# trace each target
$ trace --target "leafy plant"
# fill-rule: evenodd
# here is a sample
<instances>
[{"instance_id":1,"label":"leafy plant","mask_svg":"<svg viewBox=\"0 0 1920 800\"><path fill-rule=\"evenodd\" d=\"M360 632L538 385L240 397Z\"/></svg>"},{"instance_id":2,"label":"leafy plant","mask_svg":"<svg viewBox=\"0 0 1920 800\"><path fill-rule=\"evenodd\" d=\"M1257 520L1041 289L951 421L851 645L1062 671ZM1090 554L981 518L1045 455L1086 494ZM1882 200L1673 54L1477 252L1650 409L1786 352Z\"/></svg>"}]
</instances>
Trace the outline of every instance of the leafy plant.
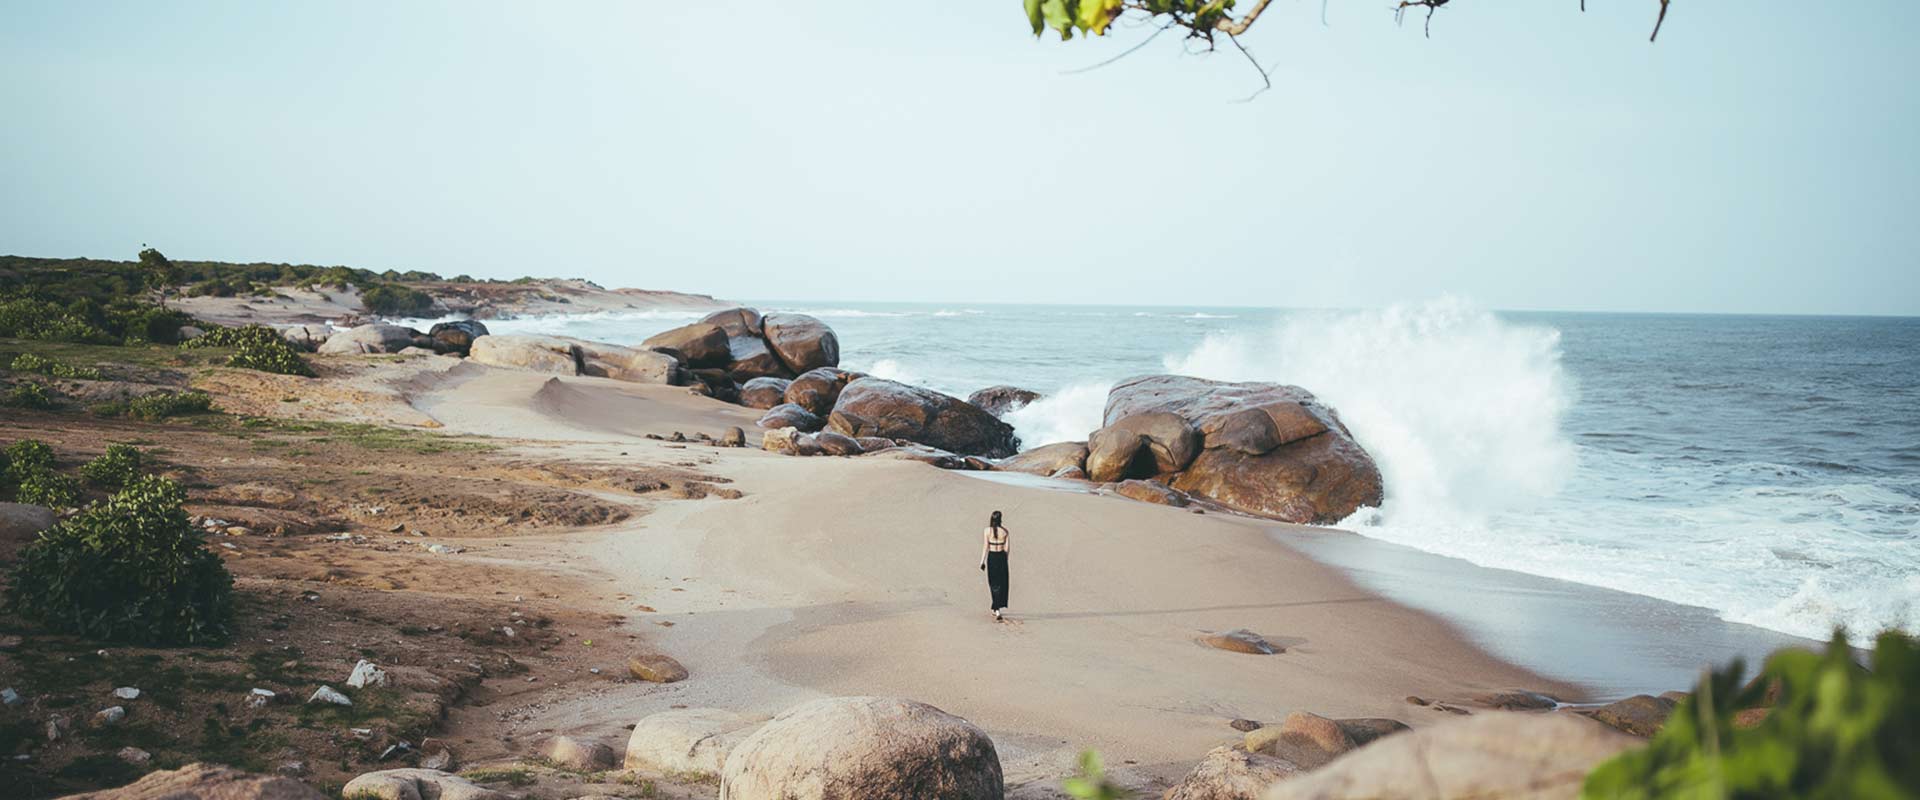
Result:
<instances>
[{"instance_id":1,"label":"leafy plant","mask_svg":"<svg viewBox=\"0 0 1920 800\"><path fill-rule=\"evenodd\" d=\"M207 549L183 508L185 490L170 480L151 475L55 526L22 550L5 597L6 609L55 630L103 639L148 644L216 644L225 641L232 616L231 576L217 556Z\"/></svg>"},{"instance_id":2,"label":"leafy plant","mask_svg":"<svg viewBox=\"0 0 1920 800\"><path fill-rule=\"evenodd\" d=\"M200 337L182 343L182 348L233 347L237 350L227 361L228 366L258 370L266 372L313 377L316 373L276 329L260 325L248 325L240 327L215 328Z\"/></svg>"},{"instance_id":3,"label":"leafy plant","mask_svg":"<svg viewBox=\"0 0 1920 800\"><path fill-rule=\"evenodd\" d=\"M1595 768L1586 779L1583 798L1920 798L1920 667L1920 644L1904 634L1889 632L1879 637L1866 670L1856 664L1842 632L1837 632L1824 655L1794 648L1774 653L1757 680L1743 685L1744 663L1705 675L1695 693L1676 708L1661 731L1642 749L1625 753ZM1774 705L1757 725L1736 725L1736 716L1763 703L1770 686L1778 693Z\"/></svg>"},{"instance_id":4,"label":"leafy plant","mask_svg":"<svg viewBox=\"0 0 1920 800\"><path fill-rule=\"evenodd\" d=\"M76 315L52 302L28 298L19 298L0 302L0 337L81 343L110 343L113 338L108 333L81 316Z\"/></svg>"},{"instance_id":5,"label":"leafy plant","mask_svg":"<svg viewBox=\"0 0 1920 800\"><path fill-rule=\"evenodd\" d=\"M123 444L110 444L102 455L81 466L80 473L90 482L105 489L120 490L131 484L140 477L145 461L145 454L136 447Z\"/></svg>"},{"instance_id":6,"label":"leafy plant","mask_svg":"<svg viewBox=\"0 0 1920 800\"><path fill-rule=\"evenodd\" d=\"M431 296L423 292L399 284L377 284L366 286L361 295L362 304L369 311L376 314L393 316L418 314L430 311L433 304Z\"/></svg>"},{"instance_id":7,"label":"leafy plant","mask_svg":"<svg viewBox=\"0 0 1920 800\"><path fill-rule=\"evenodd\" d=\"M12 388L4 397L0 397L0 405L17 408L38 409L50 409L53 404L45 386L35 381L23 381Z\"/></svg>"},{"instance_id":8,"label":"leafy plant","mask_svg":"<svg viewBox=\"0 0 1920 800\"><path fill-rule=\"evenodd\" d=\"M1062 788L1068 795L1079 800L1125 800L1133 796L1131 792L1115 784L1106 776L1102 759L1096 751L1086 750L1079 755L1077 774L1063 781Z\"/></svg>"},{"instance_id":9,"label":"leafy plant","mask_svg":"<svg viewBox=\"0 0 1920 800\"><path fill-rule=\"evenodd\" d=\"M180 393L160 392L146 395L133 399L126 404L126 415L142 420L155 421L174 416L211 412L213 408L211 397L203 391L189 391Z\"/></svg>"},{"instance_id":10,"label":"leafy plant","mask_svg":"<svg viewBox=\"0 0 1920 800\"><path fill-rule=\"evenodd\" d=\"M10 366L11 371L36 373L61 378L93 380L101 379L101 374L97 369L72 365L53 359L43 357L33 353L20 353L13 361Z\"/></svg>"},{"instance_id":11,"label":"leafy plant","mask_svg":"<svg viewBox=\"0 0 1920 800\"><path fill-rule=\"evenodd\" d=\"M54 454L50 446L40 441L32 439L22 439L8 446L4 452L8 476L16 483L35 473L52 469L54 464Z\"/></svg>"},{"instance_id":12,"label":"leafy plant","mask_svg":"<svg viewBox=\"0 0 1920 800\"><path fill-rule=\"evenodd\" d=\"M16 500L22 503L45 506L54 509L62 509L77 506L79 499L79 487L77 482L72 478L49 469L36 472L26 476L17 483Z\"/></svg>"}]
</instances>

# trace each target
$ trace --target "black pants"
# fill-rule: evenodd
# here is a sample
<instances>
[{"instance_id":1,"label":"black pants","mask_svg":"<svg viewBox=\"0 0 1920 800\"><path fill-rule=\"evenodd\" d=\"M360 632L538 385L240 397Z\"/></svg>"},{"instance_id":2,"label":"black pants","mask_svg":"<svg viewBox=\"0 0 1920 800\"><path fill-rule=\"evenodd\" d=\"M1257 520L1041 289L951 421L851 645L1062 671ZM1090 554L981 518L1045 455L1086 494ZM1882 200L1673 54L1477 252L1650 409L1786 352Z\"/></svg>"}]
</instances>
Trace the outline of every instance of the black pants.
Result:
<instances>
[{"instance_id":1,"label":"black pants","mask_svg":"<svg viewBox=\"0 0 1920 800\"><path fill-rule=\"evenodd\" d=\"M987 575L992 601L991 610L998 610L1008 607L1009 583L1008 552L988 552L987 557Z\"/></svg>"}]
</instances>

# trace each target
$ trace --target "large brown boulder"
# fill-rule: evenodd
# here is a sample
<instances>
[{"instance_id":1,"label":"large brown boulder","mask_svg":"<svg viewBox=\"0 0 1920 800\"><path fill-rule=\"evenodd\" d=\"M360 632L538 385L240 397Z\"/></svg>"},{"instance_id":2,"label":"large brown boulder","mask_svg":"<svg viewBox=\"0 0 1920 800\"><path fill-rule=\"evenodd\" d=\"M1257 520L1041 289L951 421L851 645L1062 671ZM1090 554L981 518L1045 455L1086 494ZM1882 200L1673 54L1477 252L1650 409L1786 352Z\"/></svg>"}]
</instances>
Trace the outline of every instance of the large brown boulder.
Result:
<instances>
[{"instance_id":1,"label":"large brown boulder","mask_svg":"<svg viewBox=\"0 0 1920 800\"><path fill-rule=\"evenodd\" d=\"M1596 720L1616 729L1635 736L1650 737L1659 732L1678 703L1670 699L1641 694L1626 698L1592 710L1586 714Z\"/></svg>"},{"instance_id":2,"label":"large brown boulder","mask_svg":"<svg viewBox=\"0 0 1920 800\"><path fill-rule=\"evenodd\" d=\"M489 335L476 338L471 344L469 359L477 363L499 367L565 375L578 375L580 370L580 350L572 341L558 337L533 335Z\"/></svg>"},{"instance_id":3,"label":"large brown boulder","mask_svg":"<svg viewBox=\"0 0 1920 800\"><path fill-rule=\"evenodd\" d=\"M820 431L826 424L825 420L801 407L791 403L784 403L770 409L756 424L762 429L794 428L804 432Z\"/></svg>"},{"instance_id":4,"label":"large brown boulder","mask_svg":"<svg viewBox=\"0 0 1920 800\"><path fill-rule=\"evenodd\" d=\"M427 332L433 343L433 348L437 353L467 355L470 351L472 342L479 337L489 335L489 331L483 323L477 320L468 319L436 323Z\"/></svg>"},{"instance_id":5,"label":"large brown boulder","mask_svg":"<svg viewBox=\"0 0 1920 800\"><path fill-rule=\"evenodd\" d=\"M804 314L776 313L763 317L763 331L765 340L782 362L795 374L801 374L816 368L837 366L839 362L838 338L828 326L816 318Z\"/></svg>"},{"instance_id":6,"label":"large brown boulder","mask_svg":"<svg viewBox=\"0 0 1920 800\"><path fill-rule=\"evenodd\" d=\"M763 330L762 318L758 311L750 308L739 307L713 312L702 318L700 322L715 325L723 329L729 337L747 337L758 338L762 336Z\"/></svg>"},{"instance_id":7,"label":"large brown boulder","mask_svg":"<svg viewBox=\"0 0 1920 800\"><path fill-rule=\"evenodd\" d=\"M984 732L965 720L922 702L880 697L843 697L811 701L783 712L735 746L725 761L720 786L720 800L863 800L867 798L939 798L943 800L1001 800L1005 794L1002 771L994 745Z\"/></svg>"},{"instance_id":8,"label":"large brown boulder","mask_svg":"<svg viewBox=\"0 0 1920 800\"><path fill-rule=\"evenodd\" d=\"M1168 412L1144 412L1120 419L1093 433L1088 440L1089 451L1086 468L1091 480L1109 482L1130 478L1145 478L1174 473L1188 466L1201 450L1201 434L1181 416Z\"/></svg>"},{"instance_id":9,"label":"large brown boulder","mask_svg":"<svg viewBox=\"0 0 1920 800\"><path fill-rule=\"evenodd\" d=\"M1466 717L1383 738L1343 756L1314 771L1273 785L1263 800L1333 800L1358 797L1421 800L1504 800L1514 798L1571 798L1578 795L1587 771L1640 741L1577 715L1493 712Z\"/></svg>"},{"instance_id":10,"label":"large brown boulder","mask_svg":"<svg viewBox=\"0 0 1920 800\"><path fill-rule=\"evenodd\" d=\"M808 371L791 381L784 394L785 402L798 405L812 413L823 417L830 414L840 393L846 385L862 375L830 367L820 367Z\"/></svg>"},{"instance_id":11,"label":"large brown boulder","mask_svg":"<svg viewBox=\"0 0 1920 800\"><path fill-rule=\"evenodd\" d=\"M417 331L402 326L384 323L372 323L332 333L316 350L322 354L377 354L396 353L403 349L414 345Z\"/></svg>"},{"instance_id":12,"label":"large brown boulder","mask_svg":"<svg viewBox=\"0 0 1920 800\"><path fill-rule=\"evenodd\" d=\"M1129 479L1114 485L1114 493L1138 501L1170 506L1178 508L1186 507L1191 499L1184 493L1157 482L1137 479Z\"/></svg>"},{"instance_id":13,"label":"large brown boulder","mask_svg":"<svg viewBox=\"0 0 1920 800\"><path fill-rule=\"evenodd\" d=\"M1109 394L1103 431L1118 429L1100 466L1111 471L1130 441L1138 441L1124 470L1137 473L1176 461L1178 451L1171 447L1163 458L1143 432L1121 422L1158 413L1176 415L1199 433L1201 451L1169 481L1174 488L1208 498L1241 511L1297 523L1338 521L1363 506L1379 506L1383 491L1378 467L1331 410L1300 387L1268 383L1228 383L1174 375L1135 377L1116 386ZM1096 435L1089 458L1089 473L1097 480L1103 479L1093 468L1102 451ZM1165 419L1153 416L1153 429L1160 430ZM1143 450L1154 456L1152 467L1146 465ZM1137 432L1144 441L1131 438Z\"/></svg>"},{"instance_id":14,"label":"large brown boulder","mask_svg":"<svg viewBox=\"0 0 1920 800\"><path fill-rule=\"evenodd\" d=\"M750 379L739 389L739 402L746 407L760 409L769 409L785 402L784 395L791 382L783 378L764 376Z\"/></svg>"},{"instance_id":15,"label":"large brown boulder","mask_svg":"<svg viewBox=\"0 0 1920 800\"><path fill-rule=\"evenodd\" d=\"M252 774L226 766L194 763L177 769L152 772L132 783L121 787L66 796L63 800L326 800L327 796L293 778Z\"/></svg>"},{"instance_id":16,"label":"large brown boulder","mask_svg":"<svg viewBox=\"0 0 1920 800\"><path fill-rule=\"evenodd\" d=\"M1007 413L1023 408L1041 397L1037 392L1009 385L997 385L974 392L967 398L968 402L999 418Z\"/></svg>"},{"instance_id":17,"label":"large brown boulder","mask_svg":"<svg viewBox=\"0 0 1920 800\"><path fill-rule=\"evenodd\" d=\"M697 368L725 366L732 361L728 334L722 327L711 323L697 322L657 334L643 341L642 347L646 349L668 350L678 355L688 366Z\"/></svg>"},{"instance_id":18,"label":"large brown boulder","mask_svg":"<svg viewBox=\"0 0 1920 800\"><path fill-rule=\"evenodd\" d=\"M736 336L729 339L730 362L726 368L735 380L743 383L758 377L770 377L790 378L795 375L769 348L766 341L757 336Z\"/></svg>"},{"instance_id":19,"label":"large brown boulder","mask_svg":"<svg viewBox=\"0 0 1920 800\"><path fill-rule=\"evenodd\" d=\"M1237 747L1218 747L1211 751L1183 780L1164 794L1164 800L1257 800L1268 787L1299 774L1302 768L1284 759L1261 753L1251 753Z\"/></svg>"},{"instance_id":20,"label":"large brown boulder","mask_svg":"<svg viewBox=\"0 0 1920 800\"><path fill-rule=\"evenodd\" d=\"M1013 455L1019 448L1011 426L980 409L956 398L927 389L872 377L864 377L853 381L843 389L829 418L828 427L836 432L855 437L873 436L914 441L958 454L1001 458Z\"/></svg>"},{"instance_id":21,"label":"large brown boulder","mask_svg":"<svg viewBox=\"0 0 1920 800\"><path fill-rule=\"evenodd\" d=\"M565 339L574 343L580 355L579 374L636 383L673 384L679 371L679 361L674 357L660 352L580 339Z\"/></svg>"},{"instance_id":22,"label":"large brown boulder","mask_svg":"<svg viewBox=\"0 0 1920 800\"><path fill-rule=\"evenodd\" d=\"M1314 769L1355 748L1357 744L1340 724L1334 720L1304 711L1296 711L1289 714L1280 725L1265 727L1247 734L1245 741L1247 749L1283 758L1305 769Z\"/></svg>"},{"instance_id":23,"label":"large brown boulder","mask_svg":"<svg viewBox=\"0 0 1920 800\"><path fill-rule=\"evenodd\" d=\"M1089 447L1083 442L1059 442L1024 451L1000 461L995 465L996 470L1017 472L1045 476L1052 476L1067 468L1084 469Z\"/></svg>"}]
</instances>

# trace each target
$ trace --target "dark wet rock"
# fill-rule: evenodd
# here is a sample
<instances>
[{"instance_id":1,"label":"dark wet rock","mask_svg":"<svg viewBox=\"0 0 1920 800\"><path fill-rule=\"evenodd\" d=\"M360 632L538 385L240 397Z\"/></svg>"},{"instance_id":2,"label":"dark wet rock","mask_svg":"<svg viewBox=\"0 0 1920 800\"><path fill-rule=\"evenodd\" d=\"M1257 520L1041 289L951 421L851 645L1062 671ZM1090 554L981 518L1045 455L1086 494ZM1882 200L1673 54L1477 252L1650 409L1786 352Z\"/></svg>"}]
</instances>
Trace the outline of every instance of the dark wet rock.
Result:
<instances>
[{"instance_id":1,"label":"dark wet rock","mask_svg":"<svg viewBox=\"0 0 1920 800\"><path fill-rule=\"evenodd\" d=\"M776 313L763 316L763 331L765 340L773 351L793 374L802 374L816 368L838 366L839 352L837 338L831 328L816 318L804 314Z\"/></svg>"},{"instance_id":2,"label":"dark wet rock","mask_svg":"<svg viewBox=\"0 0 1920 800\"><path fill-rule=\"evenodd\" d=\"M1259 729L1264 726L1260 722L1253 720L1241 718L1232 720L1228 725L1236 731L1245 732L1249 732Z\"/></svg>"},{"instance_id":3,"label":"dark wet rock","mask_svg":"<svg viewBox=\"0 0 1920 800\"><path fill-rule=\"evenodd\" d=\"M864 377L853 381L842 390L827 425L836 432L855 437L875 436L913 441L957 454L998 458L1012 455L1018 450L1018 441L1010 425L963 401L931 390L872 377Z\"/></svg>"},{"instance_id":4,"label":"dark wet rock","mask_svg":"<svg viewBox=\"0 0 1920 800\"><path fill-rule=\"evenodd\" d=\"M974 392L967 398L968 402L997 417L1003 416L1009 412L1018 410L1025 407L1041 397L1039 393L1018 387L1007 385L997 385Z\"/></svg>"},{"instance_id":5,"label":"dark wet rock","mask_svg":"<svg viewBox=\"0 0 1920 800\"><path fill-rule=\"evenodd\" d=\"M784 393L784 401L797 405L814 414L824 417L831 413L842 390L861 375L831 367L822 367L807 371L791 381Z\"/></svg>"},{"instance_id":6,"label":"dark wet rock","mask_svg":"<svg viewBox=\"0 0 1920 800\"><path fill-rule=\"evenodd\" d=\"M1640 737L1652 737L1662 728L1676 705L1673 700L1642 694L1623 699L1585 713L1593 719L1623 732Z\"/></svg>"},{"instance_id":7,"label":"dark wet rock","mask_svg":"<svg viewBox=\"0 0 1920 800\"><path fill-rule=\"evenodd\" d=\"M1088 451L1086 442L1061 442L1043 446L1022 452L999 461L995 468L999 470L1037 475L1054 476L1066 467L1083 471Z\"/></svg>"},{"instance_id":8,"label":"dark wet rock","mask_svg":"<svg viewBox=\"0 0 1920 800\"><path fill-rule=\"evenodd\" d=\"M874 453L894 448L899 444L893 439L882 437L856 437L856 441L861 447L863 453Z\"/></svg>"},{"instance_id":9,"label":"dark wet rock","mask_svg":"<svg viewBox=\"0 0 1920 800\"><path fill-rule=\"evenodd\" d=\"M745 431L737 425L726 429L716 440L717 445L723 447L745 447Z\"/></svg>"},{"instance_id":10,"label":"dark wet rock","mask_svg":"<svg viewBox=\"0 0 1920 800\"><path fill-rule=\"evenodd\" d=\"M1558 701L1553 697L1536 692L1518 690L1474 696L1474 702L1489 708L1510 711L1536 711L1551 710L1557 707Z\"/></svg>"},{"instance_id":11,"label":"dark wet rock","mask_svg":"<svg viewBox=\"0 0 1920 800\"><path fill-rule=\"evenodd\" d=\"M703 394L725 402L737 402L740 398L740 388L732 379L731 375L724 369L706 368L686 371L684 377L689 384L704 387Z\"/></svg>"},{"instance_id":12,"label":"dark wet rock","mask_svg":"<svg viewBox=\"0 0 1920 800\"><path fill-rule=\"evenodd\" d=\"M740 337L758 338L762 336L763 328L762 318L758 311L750 308L740 307L713 312L702 318L699 322L715 325L723 329L729 338Z\"/></svg>"},{"instance_id":13,"label":"dark wet rock","mask_svg":"<svg viewBox=\"0 0 1920 800\"><path fill-rule=\"evenodd\" d=\"M732 377L738 382L747 382L754 378L766 376L785 378L791 378L795 374L785 366L767 345L766 341L757 336L737 336L729 338L729 349L731 360L727 368Z\"/></svg>"},{"instance_id":14,"label":"dark wet rock","mask_svg":"<svg viewBox=\"0 0 1920 800\"><path fill-rule=\"evenodd\" d=\"M1236 629L1228 631L1204 636L1198 640L1204 645L1232 652L1257 655L1271 655L1285 652L1283 648L1270 642L1258 634L1246 629Z\"/></svg>"},{"instance_id":15,"label":"dark wet rock","mask_svg":"<svg viewBox=\"0 0 1920 800\"><path fill-rule=\"evenodd\" d=\"M479 337L489 335L488 329L481 321L468 319L436 323L427 332L432 341L432 349L439 353L465 356L469 353L473 341Z\"/></svg>"},{"instance_id":16,"label":"dark wet rock","mask_svg":"<svg viewBox=\"0 0 1920 800\"><path fill-rule=\"evenodd\" d=\"M742 386L739 393L741 404L750 408L769 409L784 402L784 395L791 382L787 379L775 377L757 377L749 380Z\"/></svg>"},{"instance_id":17,"label":"dark wet rock","mask_svg":"<svg viewBox=\"0 0 1920 800\"><path fill-rule=\"evenodd\" d=\"M733 361L727 332L718 325L704 322L697 322L660 333L646 339L642 344L643 348L672 350L685 363L694 368L723 367Z\"/></svg>"},{"instance_id":18,"label":"dark wet rock","mask_svg":"<svg viewBox=\"0 0 1920 800\"><path fill-rule=\"evenodd\" d=\"M812 435L814 440L825 455L842 456L856 456L862 454L863 450L856 439L830 431L821 431Z\"/></svg>"},{"instance_id":19,"label":"dark wet rock","mask_svg":"<svg viewBox=\"0 0 1920 800\"><path fill-rule=\"evenodd\" d=\"M821 418L794 404L784 403L770 409L756 424L763 429L794 428L804 432L820 431L826 424Z\"/></svg>"}]
</instances>

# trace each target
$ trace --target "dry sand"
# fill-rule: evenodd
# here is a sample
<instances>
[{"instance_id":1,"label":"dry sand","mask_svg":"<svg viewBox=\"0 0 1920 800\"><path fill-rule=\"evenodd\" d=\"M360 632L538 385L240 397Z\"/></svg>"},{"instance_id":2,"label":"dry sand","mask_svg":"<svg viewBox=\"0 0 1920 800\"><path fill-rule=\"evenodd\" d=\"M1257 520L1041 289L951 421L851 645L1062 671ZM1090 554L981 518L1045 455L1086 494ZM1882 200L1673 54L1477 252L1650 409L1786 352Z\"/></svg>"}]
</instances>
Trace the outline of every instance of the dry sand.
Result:
<instances>
[{"instance_id":1,"label":"dry sand","mask_svg":"<svg viewBox=\"0 0 1920 800\"><path fill-rule=\"evenodd\" d=\"M730 478L744 499L672 502L631 523L567 535L519 538L519 553L594 574L617 600L581 597L579 603L629 614L656 646L682 660L694 677L673 685L626 684L513 712L510 732L567 731L618 741L633 720L678 704L770 714L820 695L887 694L927 701L982 725L998 743L1015 796L1046 794L1080 748L1099 748L1123 775L1146 787L1177 778L1210 748L1239 736L1225 724L1236 717L1273 721L1296 709L1335 717L1390 716L1419 726L1447 715L1404 702L1407 695L1460 700L1488 690L1523 688L1569 697L1579 691L1505 663L1476 648L1442 620L1382 599L1286 545L1291 526L1223 515L1200 515L1118 498L1001 483L909 462L874 459L801 458L650 440L644 436L748 428L756 413L669 388L461 366L436 381L416 381L413 403L450 430L530 440L550 459L687 467ZM998 508L1013 532L1011 616L994 622L978 560L985 517ZM1196 644L1205 633L1246 627L1287 648L1283 654L1255 657Z\"/></svg>"}]
</instances>

